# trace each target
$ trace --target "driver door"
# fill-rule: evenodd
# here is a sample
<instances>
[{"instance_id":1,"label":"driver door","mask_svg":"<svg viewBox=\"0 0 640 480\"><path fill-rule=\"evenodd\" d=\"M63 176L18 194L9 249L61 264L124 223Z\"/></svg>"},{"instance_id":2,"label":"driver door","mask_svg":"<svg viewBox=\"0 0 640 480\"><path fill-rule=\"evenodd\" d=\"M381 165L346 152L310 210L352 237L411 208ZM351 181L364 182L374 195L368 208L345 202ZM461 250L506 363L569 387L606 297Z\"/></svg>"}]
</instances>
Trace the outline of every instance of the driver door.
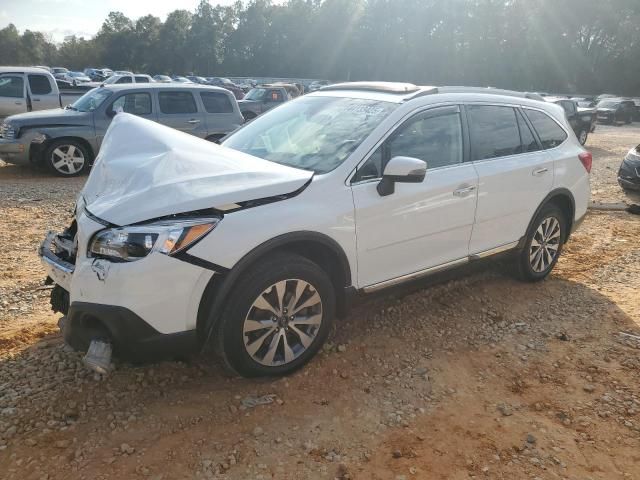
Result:
<instances>
[{"instance_id":1,"label":"driver door","mask_svg":"<svg viewBox=\"0 0 640 480\"><path fill-rule=\"evenodd\" d=\"M418 114L406 121L391 134L358 169L351 181L355 208L359 285L365 287L455 261L467 261L477 201L478 176L473 164L464 162L464 144L460 110L457 105L431 109ZM397 183L393 194L381 197L376 189L387 161L396 156L406 156L424 160L427 164L427 172L423 183Z\"/></svg>"}]
</instances>

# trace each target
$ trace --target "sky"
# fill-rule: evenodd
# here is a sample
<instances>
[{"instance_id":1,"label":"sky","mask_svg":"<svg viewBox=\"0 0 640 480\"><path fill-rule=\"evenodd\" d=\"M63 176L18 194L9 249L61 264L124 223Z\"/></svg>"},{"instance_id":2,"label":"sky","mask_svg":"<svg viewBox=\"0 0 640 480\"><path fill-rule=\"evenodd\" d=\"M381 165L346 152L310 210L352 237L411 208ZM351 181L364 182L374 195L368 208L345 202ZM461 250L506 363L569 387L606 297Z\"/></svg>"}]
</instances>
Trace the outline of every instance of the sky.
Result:
<instances>
[{"instance_id":1,"label":"sky","mask_svg":"<svg viewBox=\"0 0 640 480\"><path fill-rule=\"evenodd\" d=\"M42 32L51 36L54 41L61 42L65 36L72 35L83 36L87 38L96 34L110 11L120 11L133 20L150 13L164 20L169 12L178 9L195 10L200 0L0 0L0 29L12 23L22 32L27 29ZM209 0L213 4L231 5L235 0Z\"/></svg>"}]
</instances>

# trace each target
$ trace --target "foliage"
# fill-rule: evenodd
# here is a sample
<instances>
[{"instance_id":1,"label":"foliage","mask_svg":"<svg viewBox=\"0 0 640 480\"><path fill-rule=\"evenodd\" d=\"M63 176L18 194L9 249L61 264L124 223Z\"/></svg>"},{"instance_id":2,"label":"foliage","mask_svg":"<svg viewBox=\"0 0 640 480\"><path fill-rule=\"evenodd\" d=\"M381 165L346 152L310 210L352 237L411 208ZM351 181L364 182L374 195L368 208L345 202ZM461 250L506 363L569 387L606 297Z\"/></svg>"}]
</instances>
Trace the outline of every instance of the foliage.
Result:
<instances>
[{"instance_id":1,"label":"foliage","mask_svg":"<svg viewBox=\"0 0 640 480\"><path fill-rule=\"evenodd\" d=\"M93 39L69 38L57 46L42 34L28 30L20 34L12 24L0 30L0 64L37 64L62 65L75 69L104 66L150 73L249 76L283 76L353 80L397 80L426 84L458 84L503 87L523 90L596 93L610 91L640 96L640 3L636 0L289 0L284 4L263 0L253 0L224 7L202 0L194 13L175 9L164 22L151 14L133 21L119 12L111 12Z\"/></svg>"}]
</instances>

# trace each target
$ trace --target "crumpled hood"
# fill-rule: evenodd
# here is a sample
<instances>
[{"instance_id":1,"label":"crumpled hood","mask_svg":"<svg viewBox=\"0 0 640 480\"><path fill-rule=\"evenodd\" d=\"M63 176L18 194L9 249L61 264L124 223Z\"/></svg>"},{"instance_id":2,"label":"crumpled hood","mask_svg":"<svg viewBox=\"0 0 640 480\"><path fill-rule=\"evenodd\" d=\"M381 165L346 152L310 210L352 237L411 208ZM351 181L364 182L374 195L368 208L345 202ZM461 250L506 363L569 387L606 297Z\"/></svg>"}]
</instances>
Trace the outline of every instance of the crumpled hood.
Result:
<instances>
[{"instance_id":1,"label":"crumpled hood","mask_svg":"<svg viewBox=\"0 0 640 480\"><path fill-rule=\"evenodd\" d=\"M90 213L113 224L126 225L169 215L211 208L225 209L230 204L291 193L303 187L313 176L313 172L284 166L248 155L126 113L119 113L111 123L89 177L81 194Z\"/></svg>"}]
</instances>

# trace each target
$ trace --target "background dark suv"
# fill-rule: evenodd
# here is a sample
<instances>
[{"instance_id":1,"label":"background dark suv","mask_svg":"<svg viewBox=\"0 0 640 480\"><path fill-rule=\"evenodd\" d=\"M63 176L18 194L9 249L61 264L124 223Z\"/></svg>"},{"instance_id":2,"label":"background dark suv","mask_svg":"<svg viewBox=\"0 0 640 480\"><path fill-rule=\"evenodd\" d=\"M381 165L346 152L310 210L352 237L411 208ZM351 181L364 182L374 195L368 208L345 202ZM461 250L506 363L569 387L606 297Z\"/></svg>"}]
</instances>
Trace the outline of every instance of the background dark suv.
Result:
<instances>
[{"instance_id":1,"label":"background dark suv","mask_svg":"<svg viewBox=\"0 0 640 480\"><path fill-rule=\"evenodd\" d=\"M597 106L597 118L599 122L610 124L615 124L619 122L623 122L628 124L632 122L634 118L636 109L635 104L632 100L628 100L617 98L608 98L599 102Z\"/></svg>"}]
</instances>

